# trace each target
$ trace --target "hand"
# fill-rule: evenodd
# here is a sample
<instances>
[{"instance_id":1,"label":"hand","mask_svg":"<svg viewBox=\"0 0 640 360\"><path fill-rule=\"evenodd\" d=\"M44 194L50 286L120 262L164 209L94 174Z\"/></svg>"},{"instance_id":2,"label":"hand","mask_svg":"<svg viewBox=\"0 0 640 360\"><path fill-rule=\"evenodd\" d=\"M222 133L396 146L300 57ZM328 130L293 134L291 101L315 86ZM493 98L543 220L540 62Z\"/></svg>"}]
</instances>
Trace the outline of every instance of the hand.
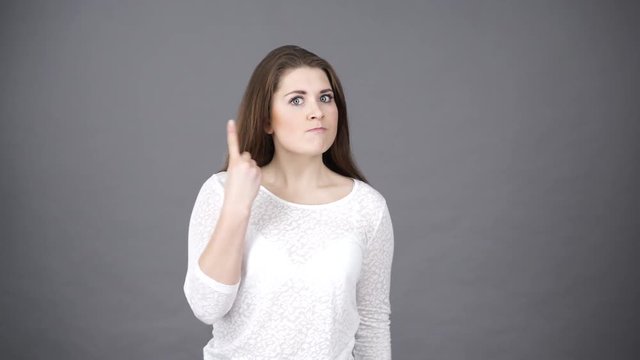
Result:
<instances>
[{"instance_id":1,"label":"hand","mask_svg":"<svg viewBox=\"0 0 640 360\"><path fill-rule=\"evenodd\" d=\"M229 157L229 164L227 170L227 178L225 184L225 204L231 206L250 210L261 184L261 169L257 165L256 161L251 158L251 154L246 151L241 154L239 152L239 145L235 122L230 119L227 123L227 138Z\"/></svg>"}]
</instances>

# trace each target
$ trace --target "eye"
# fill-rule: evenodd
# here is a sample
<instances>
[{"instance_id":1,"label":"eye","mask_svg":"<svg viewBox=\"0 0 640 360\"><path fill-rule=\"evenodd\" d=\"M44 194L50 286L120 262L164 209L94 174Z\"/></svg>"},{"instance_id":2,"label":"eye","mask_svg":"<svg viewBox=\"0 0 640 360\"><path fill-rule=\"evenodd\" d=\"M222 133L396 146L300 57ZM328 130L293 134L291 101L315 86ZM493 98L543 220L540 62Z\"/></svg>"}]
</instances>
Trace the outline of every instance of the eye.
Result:
<instances>
[{"instance_id":1,"label":"eye","mask_svg":"<svg viewBox=\"0 0 640 360\"><path fill-rule=\"evenodd\" d=\"M333 96L326 94L321 96L321 101L326 102L324 103L328 103L332 101L333 97ZM326 100L322 100L322 98L326 98Z\"/></svg>"},{"instance_id":2,"label":"eye","mask_svg":"<svg viewBox=\"0 0 640 360\"><path fill-rule=\"evenodd\" d=\"M294 105L301 105L302 103L302 97L298 96L296 96L290 100L290 103Z\"/></svg>"}]
</instances>

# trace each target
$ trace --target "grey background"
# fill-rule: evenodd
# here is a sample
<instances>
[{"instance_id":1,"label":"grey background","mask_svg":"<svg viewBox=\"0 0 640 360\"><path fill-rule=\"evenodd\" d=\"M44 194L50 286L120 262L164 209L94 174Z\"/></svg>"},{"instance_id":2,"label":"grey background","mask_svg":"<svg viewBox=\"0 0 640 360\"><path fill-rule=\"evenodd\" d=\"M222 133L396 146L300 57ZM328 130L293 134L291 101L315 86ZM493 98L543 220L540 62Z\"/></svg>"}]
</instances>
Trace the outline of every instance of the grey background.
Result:
<instances>
[{"instance_id":1,"label":"grey background","mask_svg":"<svg viewBox=\"0 0 640 360\"><path fill-rule=\"evenodd\" d=\"M373 186L386 197L392 214L396 243L392 281L392 338L394 359L640 359L639 273L636 266L640 230L639 163L639 8L634 1L313 1L255 1L246 2L180 1L6 1L1 4L0 41L2 204L0 357L10 359L198 359L210 331L191 314L182 291L186 262L188 219L199 187L223 162L226 149L224 122L233 117L252 70L270 49L293 42L331 61L346 88L354 156Z\"/></svg>"}]
</instances>

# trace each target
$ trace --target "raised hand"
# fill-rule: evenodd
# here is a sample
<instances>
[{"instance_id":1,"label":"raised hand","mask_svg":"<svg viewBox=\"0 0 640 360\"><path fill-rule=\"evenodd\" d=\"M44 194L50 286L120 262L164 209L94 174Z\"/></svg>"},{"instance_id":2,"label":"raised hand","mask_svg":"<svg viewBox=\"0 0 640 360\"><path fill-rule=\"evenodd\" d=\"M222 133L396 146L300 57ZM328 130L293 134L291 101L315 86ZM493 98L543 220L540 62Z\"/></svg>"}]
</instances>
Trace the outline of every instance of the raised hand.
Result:
<instances>
[{"instance_id":1,"label":"raised hand","mask_svg":"<svg viewBox=\"0 0 640 360\"><path fill-rule=\"evenodd\" d=\"M261 182L261 169L257 165L256 161L251 158L251 154L246 151L241 154L239 152L239 143L234 119L227 122L227 138L229 157L229 164L227 170L227 178L225 184L225 205L250 210L254 200L257 195Z\"/></svg>"}]
</instances>

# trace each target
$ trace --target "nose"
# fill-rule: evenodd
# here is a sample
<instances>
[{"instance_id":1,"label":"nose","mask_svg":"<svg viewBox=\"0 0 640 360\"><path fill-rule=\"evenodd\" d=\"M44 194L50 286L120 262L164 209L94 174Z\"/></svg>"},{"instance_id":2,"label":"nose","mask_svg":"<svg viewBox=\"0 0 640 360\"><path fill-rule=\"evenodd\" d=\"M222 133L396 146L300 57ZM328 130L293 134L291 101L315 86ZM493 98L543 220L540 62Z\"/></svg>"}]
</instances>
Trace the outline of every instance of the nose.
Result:
<instances>
[{"instance_id":1,"label":"nose","mask_svg":"<svg viewBox=\"0 0 640 360\"><path fill-rule=\"evenodd\" d=\"M313 106L312 104L309 110L310 110L308 117L310 119L319 119L324 118L324 114L321 109L317 102L313 102Z\"/></svg>"}]
</instances>

